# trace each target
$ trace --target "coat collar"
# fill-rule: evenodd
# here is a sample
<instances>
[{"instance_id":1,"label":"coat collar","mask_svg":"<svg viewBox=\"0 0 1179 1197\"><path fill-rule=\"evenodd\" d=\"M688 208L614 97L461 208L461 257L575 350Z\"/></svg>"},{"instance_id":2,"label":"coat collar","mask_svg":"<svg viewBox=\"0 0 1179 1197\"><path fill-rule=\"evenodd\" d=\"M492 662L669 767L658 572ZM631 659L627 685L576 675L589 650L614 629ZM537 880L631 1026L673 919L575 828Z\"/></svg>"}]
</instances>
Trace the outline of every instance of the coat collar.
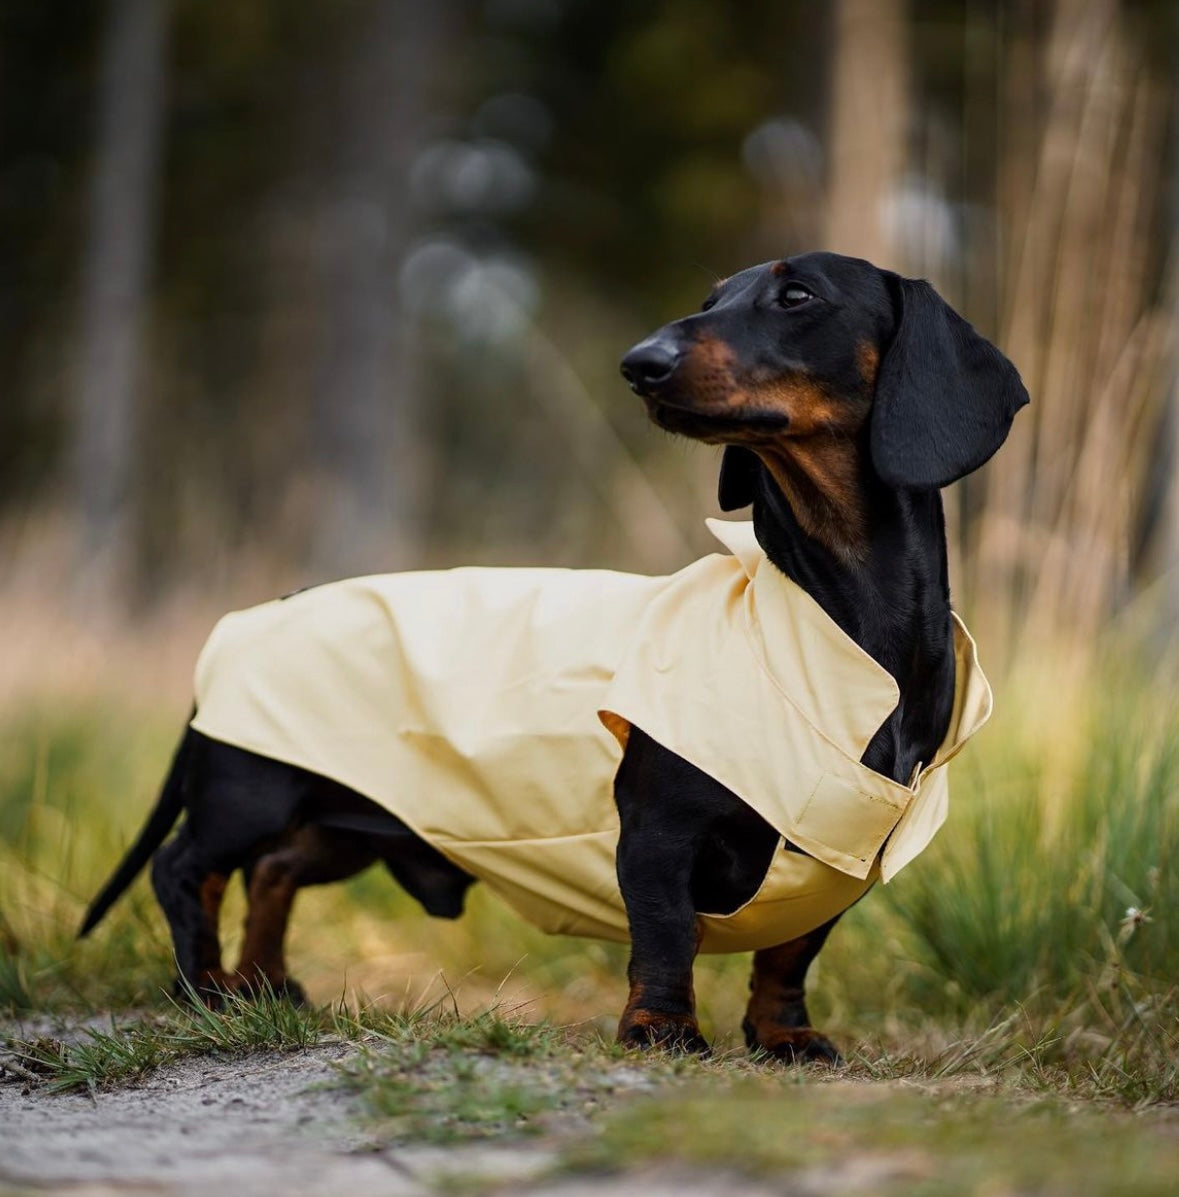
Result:
<instances>
[{"instance_id":1,"label":"coat collar","mask_svg":"<svg viewBox=\"0 0 1179 1197\"><path fill-rule=\"evenodd\" d=\"M747 627L753 647L775 683L812 726L857 764L877 730L895 710L900 698L899 686L891 674L846 634L810 595L769 562L754 533L751 521L706 520L709 530L736 558L750 581L744 592ZM915 789L923 775L949 760L990 716L992 700L990 688L978 664L975 642L960 619L952 612L956 663L954 704L947 736L932 763L911 780Z\"/></svg>"}]
</instances>

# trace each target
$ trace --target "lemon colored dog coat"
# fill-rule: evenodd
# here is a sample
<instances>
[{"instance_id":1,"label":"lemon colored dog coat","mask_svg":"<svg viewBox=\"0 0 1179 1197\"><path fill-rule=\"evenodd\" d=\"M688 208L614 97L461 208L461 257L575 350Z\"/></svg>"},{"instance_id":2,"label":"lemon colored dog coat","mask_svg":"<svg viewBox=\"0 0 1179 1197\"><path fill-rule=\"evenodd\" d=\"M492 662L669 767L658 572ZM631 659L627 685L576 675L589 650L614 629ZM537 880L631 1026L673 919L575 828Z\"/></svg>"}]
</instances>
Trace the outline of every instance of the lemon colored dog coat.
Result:
<instances>
[{"instance_id":1,"label":"lemon colored dog coat","mask_svg":"<svg viewBox=\"0 0 1179 1197\"><path fill-rule=\"evenodd\" d=\"M195 729L209 737L329 777L377 802L544 930L626 940L628 923L614 868L619 825L611 786L632 724L724 785L806 854L780 846L757 894L739 910L701 913L702 951L737 951L772 946L808 932L854 903L880 875L886 882L927 845L947 815L946 763L989 716L992 697L965 626L954 616L956 692L948 735L935 758L902 786L859 763L869 741L900 700L896 681L837 626L814 600L767 561L748 523L708 522L732 555L710 555L665 578L592 570L466 568L376 576L329 584L227 616L217 624L197 664Z\"/></svg>"}]
</instances>

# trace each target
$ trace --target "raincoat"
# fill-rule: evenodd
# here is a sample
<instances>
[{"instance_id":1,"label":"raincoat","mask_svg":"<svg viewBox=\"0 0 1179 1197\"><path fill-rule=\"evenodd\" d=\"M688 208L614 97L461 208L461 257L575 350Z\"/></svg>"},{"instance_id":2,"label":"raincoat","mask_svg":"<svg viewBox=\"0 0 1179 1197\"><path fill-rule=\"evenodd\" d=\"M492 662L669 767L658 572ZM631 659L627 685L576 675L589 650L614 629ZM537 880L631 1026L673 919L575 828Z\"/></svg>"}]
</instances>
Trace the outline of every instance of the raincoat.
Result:
<instances>
[{"instance_id":1,"label":"raincoat","mask_svg":"<svg viewBox=\"0 0 1179 1197\"><path fill-rule=\"evenodd\" d=\"M758 892L742 908L700 913L701 951L740 951L776 945L812 930L853 904L879 876L886 882L926 847L947 815L946 764L991 714L991 694L965 625L954 615L956 692L949 730L935 757L903 785L865 768L858 758L900 699L896 680L837 626L813 599L767 561L748 524L709 520L709 528L731 553L710 555L665 578L595 570L467 568L366 577L331 583L227 616L218 623L197 662L195 728L208 737L325 775L377 802L543 930L626 940L627 921L614 867L619 825L611 784L632 725L733 791L803 853L780 844Z\"/></svg>"}]
</instances>

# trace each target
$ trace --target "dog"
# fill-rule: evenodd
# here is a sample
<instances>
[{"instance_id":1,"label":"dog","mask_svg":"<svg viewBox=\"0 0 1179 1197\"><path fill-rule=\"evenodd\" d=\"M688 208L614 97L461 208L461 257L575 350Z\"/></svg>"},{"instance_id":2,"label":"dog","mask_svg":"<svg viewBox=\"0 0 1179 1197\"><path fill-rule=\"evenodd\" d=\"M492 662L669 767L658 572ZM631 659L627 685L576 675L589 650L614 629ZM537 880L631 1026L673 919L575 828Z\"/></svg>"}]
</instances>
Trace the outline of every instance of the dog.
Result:
<instances>
[{"instance_id":1,"label":"dog","mask_svg":"<svg viewBox=\"0 0 1179 1197\"><path fill-rule=\"evenodd\" d=\"M941 489L979 467L999 448L1028 395L1014 366L929 286L849 257L819 251L758 265L717 283L699 311L665 326L626 353L621 372L661 429L724 448L717 497L726 513L752 505L752 522L713 524L732 554L708 556L668 578L563 570L464 570L381 576L313 588L222 620L197 663L197 704L152 814L86 917L80 935L88 934L151 857L153 888L170 924L181 981L207 1001L265 986L300 1002L304 994L287 973L282 942L297 888L343 879L379 860L431 916L457 918L469 886L480 878L546 930L630 940L629 995L617 1033L624 1045L706 1053L694 1008L693 965L697 951L755 951L744 1033L749 1049L785 1062L839 1062L838 1048L809 1021L805 974L842 912L922 850L946 815L945 763L990 713L990 694L964 627L951 610ZM240 963L224 970L216 925L226 880L241 869L249 907Z\"/></svg>"}]
</instances>

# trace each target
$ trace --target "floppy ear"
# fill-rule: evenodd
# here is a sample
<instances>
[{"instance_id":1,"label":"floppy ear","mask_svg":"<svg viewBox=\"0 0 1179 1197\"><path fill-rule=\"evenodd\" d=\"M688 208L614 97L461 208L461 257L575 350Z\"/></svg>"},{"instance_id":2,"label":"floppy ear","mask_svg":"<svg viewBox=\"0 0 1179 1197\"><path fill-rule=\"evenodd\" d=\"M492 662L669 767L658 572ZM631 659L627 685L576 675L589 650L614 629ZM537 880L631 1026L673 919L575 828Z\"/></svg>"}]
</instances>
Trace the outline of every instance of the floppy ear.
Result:
<instances>
[{"instance_id":1,"label":"floppy ear","mask_svg":"<svg viewBox=\"0 0 1179 1197\"><path fill-rule=\"evenodd\" d=\"M1014 365L994 346L982 337L924 281L893 276L889 277L896 290L900 311L897 333L879 368L869 436L874 469L886 483L897 488L932 489L943 487L981 466L1004 442L1016 412L1030 400Z\"/></svg>"},{"instance_id":2,"label":"floppy ear","mask_svg":"<svg viewBox=\"0 0 1179 1197\"><path fill-rule=\"evenodd\" d=\"M727 512L745 507L753 503L761 465L757 456L750 450L738 445L726 445L722 459L718 482L718 502L721 510Z\"/></svg>"}]
</instances>

